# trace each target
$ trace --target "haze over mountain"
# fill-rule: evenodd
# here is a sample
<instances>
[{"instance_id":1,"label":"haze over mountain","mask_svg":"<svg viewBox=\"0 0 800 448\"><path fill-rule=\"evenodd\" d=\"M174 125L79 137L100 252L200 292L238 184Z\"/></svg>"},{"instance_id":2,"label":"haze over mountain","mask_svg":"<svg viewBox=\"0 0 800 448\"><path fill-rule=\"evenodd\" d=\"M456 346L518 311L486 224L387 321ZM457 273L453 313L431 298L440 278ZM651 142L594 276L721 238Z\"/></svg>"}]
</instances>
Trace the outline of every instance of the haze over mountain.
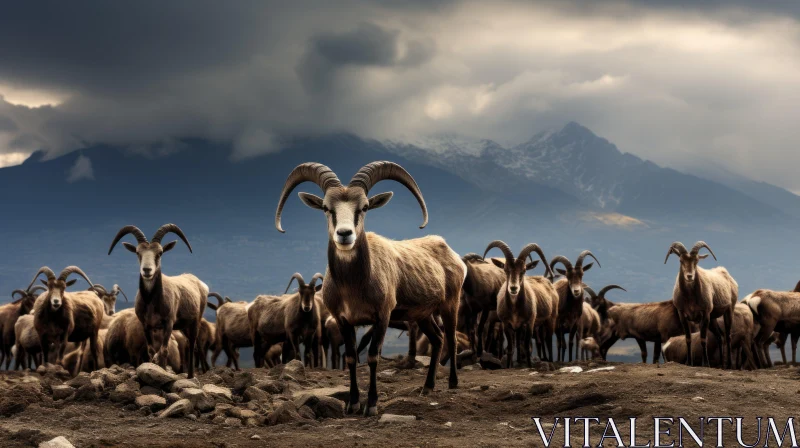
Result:
<instances>
[{"instance_id":1,"label":"haze over mountain","mask_svg":"<svg viewBox=\"0 0 800 448\"><path fill-rule=\"evenodd\" d=\"M104 147L89 148L47 161L38 153L21 165L0 170L0 234L3 249L0 264L0 292L25 287L42 264L58 270L73 263L82 267L93 281L109 286L118 282L133 300L138 275L136 257L121 248L106 256L111 239L122 225L135 224L150 236L161 223L174 222L185 231L195 251L191 256L182 244L163 258L164 273L194 272L214 290L238 300L249 300L261 293L281 293L294 271L308 277L325 269L327 236L324 218L291 195L284 213L284 235L273 227L274 211L282 184L293 166L311 160L328 164L346 183L359 167L373 160L390 159L404 165L418 181L430 209L430 225L419 231L421 215L412 194L393 182L380 183L372 192L395 191L395 196L387 207L368 213L366 228L396 239L441 233L459 253L481 252L492 239L503 239L516 249L529 242L539 242L549 258L561 253L573 259L582 249L591 249L603 265L587 273L586 280L590 285L621 284L629 291L614 293L617 300L636 302L669 299L677 269L676 263L662 264L670 242L706 240L740 284L740 297L758 287L790 289L797 280L791 234L799 198L772 185L705 179L659 166L618 150L614 145L574 122L560 130L534 135L528 142L508 148L489 140L476 140L450 135L401 142L368 140L349 135L331 135L293 140L284 151L236 161L231 160L231 146L189 139L167 153ZM786 202L765 199L762 191L779 192ZM314 184L304 184L297 191L320 192ZM702 263L708 268L717 264L711 258Z\"/></svg>"}]
</instances>

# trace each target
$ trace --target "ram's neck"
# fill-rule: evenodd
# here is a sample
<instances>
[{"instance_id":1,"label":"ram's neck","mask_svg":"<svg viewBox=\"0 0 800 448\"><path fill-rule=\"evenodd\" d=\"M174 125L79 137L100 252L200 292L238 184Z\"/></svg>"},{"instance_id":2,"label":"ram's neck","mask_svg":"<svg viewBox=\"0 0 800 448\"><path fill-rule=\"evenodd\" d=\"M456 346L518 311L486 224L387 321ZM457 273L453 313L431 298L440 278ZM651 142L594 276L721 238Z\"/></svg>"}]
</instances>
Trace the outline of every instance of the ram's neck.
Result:
<instances>
[{"instance_id":1,"label":"ram's neck","mask_svg":"<svg viewBox=\"0 0 800 448\"><path fill-rule=\"evenodd\" d=\"M328 251L328 264L330 272L330 276L334 283L341 285L348 284L362 284L367 282L371 275L370 252L370 248L366 234L358 238L354 247L349 251L340 251L333 242L329 240Z\"/></svg>"},{"instance_id":2,"label":"ram's neck","mask_svg":"<svg viewBox=\"0 0 800 448\"><path fill-rule=\"evenodd\" d=\"M139 290L141 298L146 302L150 302L154 300L159 299L163 296L163 275L160 270L150 279L145 279L140 274L139 281Z\"/></svg>"}]
</instances>

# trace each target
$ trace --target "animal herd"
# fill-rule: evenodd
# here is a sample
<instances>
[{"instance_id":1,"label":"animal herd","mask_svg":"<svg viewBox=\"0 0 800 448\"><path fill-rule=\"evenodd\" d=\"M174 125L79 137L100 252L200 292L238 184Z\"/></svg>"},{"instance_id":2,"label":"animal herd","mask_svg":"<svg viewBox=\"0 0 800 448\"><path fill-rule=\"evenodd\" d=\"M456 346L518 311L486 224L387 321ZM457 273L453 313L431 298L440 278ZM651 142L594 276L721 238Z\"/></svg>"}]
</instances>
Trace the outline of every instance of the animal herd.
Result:
<instances>
[{"instance_id":1,"label":"animal herd","mask_svg":"<svg viewBox=\"0 0 800 448\"><path fill-rule=\"evenodd\" d=\"M600 262L588 249L572 260L560 255L548 259L539 244L529 243L515 254L503 240L490 241L483 254L458 255L439 235L398 241L364 230L367 212L386 205L393 196L390 192L367 196L379 181L394 180L412 192L422 210L424 229L428 220L427 205L415 180L402 166L391 162L373 162L361 168L345 186L331 169L319 163L302 163L290 173L279 196L274 226L282 233L281 214L291 192L301 183L314 182L322 191L322 197L301 191L300 201L324 214L328 231L327 270L306 280L300 273L293 274L283 295L260 295L250 302L234 301L215 292L193 274L169 276L162 273L162 256L176 247L177 241L161 244L167 234L174 234L192 251L191 245L181 229L172 223L159 227L149 240L137 226L123 226L112 240L108 255L125 236L133 236L136 244L121 242L124 248L138 257L139 279L134 308L115 313L116 298L124 292L116 285L110 290L92 282L80 268L70 265L57 274L47 266L40 268L27 288L13 291L14 302L0 307L1 362L9 369L14 358L16 369L33 368L45 362L60 363L74 374L116 364L138 365L148 361L194 376L195 369L208 370L224 351L229 366L239 369L239 348L252 347L256 368L303 357L308 366L349 369L350 391L347 413L377 414L377 366L388 327L409 332L408 366L413 366L417 353L431 356L422 394L434 389L438 364L449 365L448 387L458 388L458 367L465 358L497 358L506 367L531 364L535 346L540 360L558 362L607 357L610 348L620 339L634 338L641 348L642 362L646 362L648 341L654 343L653 362L673 361L696 365L751 369L771 366L768 345L791 338L793 363L800 330L800 292L757 290L739 302L737 283L725 268L703 269L698 262L714 254L706 242L698 242L688 249L678 241L670 246L665 263L675 254L680 263L671 300L656 303L628 304L613 302L605 296L622 286L610 285L596 290L586 285L585 274ZM366 403L362 403L355 373L361 351L366 349L370 378ZM86 291L67 291L80 275L90 286ZM356 328L364 325L372 326L357 346ZM206 306L216 312L215 324L202 318ZM528 275L541 262L545 272L542 276ZM502 257L485 258L494 248Z\"/></svg>"}]
</instances>

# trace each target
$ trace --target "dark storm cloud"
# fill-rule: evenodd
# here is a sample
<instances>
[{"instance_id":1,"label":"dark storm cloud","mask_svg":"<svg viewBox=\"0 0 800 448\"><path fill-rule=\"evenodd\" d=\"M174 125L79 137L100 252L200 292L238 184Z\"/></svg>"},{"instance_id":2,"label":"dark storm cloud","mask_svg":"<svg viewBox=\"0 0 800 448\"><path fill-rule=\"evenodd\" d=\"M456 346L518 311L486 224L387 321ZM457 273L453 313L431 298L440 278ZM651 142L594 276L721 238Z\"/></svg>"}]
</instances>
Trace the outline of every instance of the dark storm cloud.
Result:
<instances>
[{"instance_id":1,"label":"dark storm cloud","mask_svg":"<svg viewBox=\"0 0 800 448\"><path fill-rule=\"evenodd\" d=\"M453 133L516 143L547 127L577 120L630 152L668 165L687 165L699 155L760 179L800 189L792 168L800 159L792 146L800 137L794 122L800 100L800 2L652 0L598 2L585 0L564 1L374 0L243 1L179 0L142 2L11 2L0 11L0 122L0 164L17 163L23 155L42 148L53 156L94 144L118 145L145 152L172 151L183 138L192 137L232 143L234 161L281 149L284 135L348 131L365 137L394 139L443 133Z\"/></svg>"}]
</instances>

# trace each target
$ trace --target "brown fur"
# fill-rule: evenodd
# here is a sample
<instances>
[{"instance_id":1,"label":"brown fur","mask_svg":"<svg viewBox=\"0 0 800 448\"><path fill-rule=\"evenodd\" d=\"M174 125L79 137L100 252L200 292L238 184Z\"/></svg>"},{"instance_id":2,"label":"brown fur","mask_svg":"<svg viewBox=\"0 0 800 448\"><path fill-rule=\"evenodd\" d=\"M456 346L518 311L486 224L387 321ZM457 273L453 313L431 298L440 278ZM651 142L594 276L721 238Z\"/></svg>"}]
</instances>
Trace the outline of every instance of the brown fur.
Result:
<instances>
[{"instance_id":1,"label":"brown fur","mask_svg":"<svg viewBox=\"0 0 800 448\"><path fill-rule=\"evenodd\" d=\"M671 300L659 302L640 304L618 304L607 309L608 317L610 321L610 327L613 335L610 340L603 344L603 348L606 352L614 342L619 339L635 338L640 347L642 356L642 363L646 362L647 353L646 342L654 342L653 364L657 364L661 355L662 343L666 343L671 337L683 334L683 330L678 312Z\"/></svg>"},{"instance_id":2,"label":"brown fur","mask_svg":"<svg viewBox=\"0 0 800 448\"><path fill-rule=\"evenodd\" d=\"M15 325L19 317L29 313L33 307L36 299L36 295L28 293L21 298L11 303L0 306L0 365L5 361L6 371L10 366L12 357L11 350L14 345L16 340L15 331Z\"/></svg>"},{"instance_id":3,"label":"brown fur","mask_svg":"<svg viewBox=\"0 0 800 448\"><path fill-rule=\"evenodd\" d=\"M760 289L747 296L742 302L751 308L755 320L758 324L759 329L755 337L755 344L759 346L768 345L768 340L777 329L782 330L800 325L800 293ZM759 351L758 356L761 365L767 366L771 365L771 360L768 360L763 351ZM795 341L793 347L797 347Z\"/></svg>"},{"instance_id":4,"label":"brown fur","mask_svg":"<svg viewBox=\"0 0 800 448\"><path fill-rule=\"evenodd\" d=\"M15 369L26 368L35 368L37 364L42 364L40 338L34 327L34 316L31 314L27 314L20 317L14 325L16 342Z\"/></svg>"},{"instance_id":5,"label":"brown fur","mask_svg":"<svg viewBox=\"0 0 800 448\"><path fill-rule=\"evenodd\" d=\"M216 334L215 352L212 358L212 365L215 364L219 351L224 351L228 359L227 363L229 367L233 363L235 370L240 370L239 365L239 356L238 349L242 347L252 347L252 333L246 307L249 303L242 301L237 302L225 303L217 309Z\"/></svg>"},{"instance_id":6,"label":"brown fur","mask_svg":"<svg viewBox=\"0 0 800 448\"><path fill-rule=\"evenodd\" d=\"M505 275L502 269L487 261L479 260L464 260L467 268L467 273L463 288L463 302L460 306L460 310L469 309L469 315L465 317L463 311L459 320L470 321L475 321L474 316L481 315L476 328L466 328L466 333L470 336L472 347L480 357L483 351L485 326L489 311L497 310L497 296L505 281Z\"/></svg>"}]
</instances>

